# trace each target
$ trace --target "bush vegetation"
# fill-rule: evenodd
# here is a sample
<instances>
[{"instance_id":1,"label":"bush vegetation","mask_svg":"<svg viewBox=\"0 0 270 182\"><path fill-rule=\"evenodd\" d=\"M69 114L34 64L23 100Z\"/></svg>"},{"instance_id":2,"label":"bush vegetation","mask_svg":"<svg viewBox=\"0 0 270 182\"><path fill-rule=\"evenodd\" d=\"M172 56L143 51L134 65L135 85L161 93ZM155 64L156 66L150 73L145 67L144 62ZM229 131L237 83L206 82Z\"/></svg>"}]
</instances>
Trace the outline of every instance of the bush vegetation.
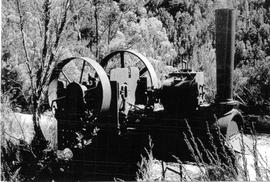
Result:
<instances>
[{"instance_id":1,"label":"bush vegetation","mask_svg":"<svg viewBox=\"0 0 270 182\"><path fill-rule=\"evenodd\" d=\"M7 97L2 97L1 102L1 163L1 181L29 181L50 180L57 179L65 169L68 165L68 161L72 158L72 152L68 149L61 151L56 151L53 144L48 141L44 138L43 133L31 133L35 131L29 125L23 127L23 124L28 124L20 121L16 114L12 110L9 102L8 101ZM56 128L49 128L47 135L53 135L53 132L55 132Z\"/></svg>"}]
</instances>

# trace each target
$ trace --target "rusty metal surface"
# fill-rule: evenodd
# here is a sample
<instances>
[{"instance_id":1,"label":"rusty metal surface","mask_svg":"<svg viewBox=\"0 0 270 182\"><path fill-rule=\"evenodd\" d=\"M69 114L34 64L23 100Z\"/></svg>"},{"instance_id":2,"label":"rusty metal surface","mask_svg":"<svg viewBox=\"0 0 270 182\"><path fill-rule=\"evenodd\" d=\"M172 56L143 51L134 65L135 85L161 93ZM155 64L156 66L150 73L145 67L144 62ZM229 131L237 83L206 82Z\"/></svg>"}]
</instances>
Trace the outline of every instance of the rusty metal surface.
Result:
<instances>
[{"instance_id":1,"label":"rusty metal surface","mask_svg":"<svg viewBox=\"0 0 270 182\"><path fill-rule=\"evenodd\" d=\"M73 60L85 61L94 68L100 80L102 89L102 101L100 109L100 112L104 112L109 110L111 101L111 89L110 82L106 73L102 67L101 68L100 64L93 60L89 58L85 57L70 57L59 62L56 66L52 73L52 75L50 79L49 92L53 95L49 96L49 101L50 105L52 104L52 100L54 100L56 96L55 96L53 91L57 88L57 80L64 66Z\"/></svg>"},{"instance_id":2,"label":"rusty metal surface","mask_svg":"<svg viewBox=\"0 0 270 182\"><path fill-rule=\"evenodd\" d=\"M146 70L147 72L148 70L152 85L154 89L159 88L158 81L159 83L158 78L154 69L152 65L148 59L146 57L139 53L135 51L131 50L117 50L119 51L115 51L106 56L104 59L102 59L100 63L102 67L106 67L110 59L114 56L118 54L122 55L121 56L121 67L124 67L123 62L123 53L128 53L133 55L139 59L139 60L143 62L143 63L146 68L145 72Z\"/></svg>"}]
</instances>

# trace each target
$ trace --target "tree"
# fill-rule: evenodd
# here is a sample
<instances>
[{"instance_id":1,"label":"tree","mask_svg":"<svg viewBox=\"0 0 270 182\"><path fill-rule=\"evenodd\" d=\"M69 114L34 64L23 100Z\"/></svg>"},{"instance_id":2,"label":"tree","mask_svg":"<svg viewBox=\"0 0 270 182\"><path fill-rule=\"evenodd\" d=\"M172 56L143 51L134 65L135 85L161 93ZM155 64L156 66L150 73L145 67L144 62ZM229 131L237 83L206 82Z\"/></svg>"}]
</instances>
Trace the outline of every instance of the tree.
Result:
<instances>
[{"instance_id":1,"label":"tree","mask_svg":"<svg viewBox=\"0 0 270 182\"><path fill-rule=\"evenodd\" d=\"M236 69L234 86L235 84L235 94L243 100L247 105L247 109L249 113L258 114L269 114L270 97L269 93L270 85L269 83L270 73L269 57L270 53L270 40L269 38L270 34L269 29L270 31L269 21L270 23L270 15L264 4L268 2L260 1L249 0L238 4L238 8L240 10L237 23L238 29L236 33L236 46L235 63Z\"/></svg>"},{"instance_id":2,"label":"tree","mask_svg":"<svg viewBox=\"0 0 270 182\"><path fill-rule=\"evenodd\" d=\"M20 56L24 61L26 66L27 74L30 80L31 104L31 113L33 114L33 118L34 126L38 127L39 116L41 112L41 108L44 103L44 96L45 90L48 85L50 75L55 62L56 62L60 41L61 36L66 24L68 11L70 6L70 1L60 2L63 4L53 4L48 0L44 0L41 6L40 1L35 2L31 2L16 0L14 8L16 8L19 20L17 28L21 36L21 40L18 48L22 48L23 51ZM56 9L61 11L59 17L56 16ZM35 7L38 11L32 11Z\"/></svg>"},{"instance_id":3,"label":"tree","mask_svg":"<svg viewBox=\"0 0 270 182\"><path fill-rule=\"evenodd\" d=\"M45 139L39 125L39 119L46 103L46 94L50 76L55 65L61 59L70 55L70 51L61 47L66 44L68 40L66 36L70 34L66 31L70 29L70 22L78 15L85 5L84 1L82 1L82 6L71 9L73 4L73 0L60 0L56 1L44 0L31 1L23 0L13 0L11 1L4 1L3 4L2 38L2 43L5 48L5 52L1 54L8 66L13 62L14 64L13 68L17 68L16 75L12 71L6 73L13 73L8 75L7 81L9 81L13 78L16 82L21 83L20 87L21 91L26 97L26 101L29 101L29 111L32 115L35 134L33 139L29 147L35 157L35 161L46 158L44 150L47 146L48 143ZM43 167L32 161L27 165L33 165L33 170ZM2 83L1 87L6 87ZM15 85L8 85L13 87Z\"/></svg>"}]
</instances>

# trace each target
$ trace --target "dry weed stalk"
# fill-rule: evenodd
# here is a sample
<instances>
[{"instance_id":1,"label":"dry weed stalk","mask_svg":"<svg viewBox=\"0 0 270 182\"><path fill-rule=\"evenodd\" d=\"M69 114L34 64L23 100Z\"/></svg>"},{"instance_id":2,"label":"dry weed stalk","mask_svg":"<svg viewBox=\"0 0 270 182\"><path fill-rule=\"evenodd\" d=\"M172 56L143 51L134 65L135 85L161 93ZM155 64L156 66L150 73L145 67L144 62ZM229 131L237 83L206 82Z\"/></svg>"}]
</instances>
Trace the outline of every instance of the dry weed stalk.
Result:
<instances>
[{"instance_id":1,"label":"dry weed stalk","mask_svg":"<svg viewBox=\"0 0 270 182\"><path fill-rule=\"evenodd\" d=\"M154 180L150 177L152 177L151 167L153 163L154 159L152 151L154 146L153 141L152 143L152 139L149 135L149 149L145 148L146 154L146 156L141 155L141 161L137 164L139 168L138 167L138 172L136 172L137 181L149 181Z\"/></svg>"}]
</instances>

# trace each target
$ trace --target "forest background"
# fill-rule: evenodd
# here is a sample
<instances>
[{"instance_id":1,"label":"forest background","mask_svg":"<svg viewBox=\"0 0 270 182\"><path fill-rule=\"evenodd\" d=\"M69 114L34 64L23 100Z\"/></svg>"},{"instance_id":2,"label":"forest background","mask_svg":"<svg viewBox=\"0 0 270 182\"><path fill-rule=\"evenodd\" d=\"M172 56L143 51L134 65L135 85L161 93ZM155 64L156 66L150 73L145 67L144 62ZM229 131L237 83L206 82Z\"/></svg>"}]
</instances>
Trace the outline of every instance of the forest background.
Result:
<instances>
[{"instance_id":1,"label":"forest background","mask_svg":"<svg viewBox=\"0 0 270 182\"><path fill-rule=\"evenodd\" d=\"M6 99L15 111L26 113L33 113L34 102L38 102L38 111L42 112L47 109L46 92L50 71L59 60L70 55L77 55L90 57L98 61L113 50L122 49L134 49L149 58L154 65L161 79L173 66L177 68L182 61L186 61L195 71L204 71L208 101L213 101L215 92L215 32L214 9L222 7L235 8L237 17L234 83L234 98L242 103L243 109L246 113L259 115L270 113L270 23L270 0L254 0L224 1L208 0L202 1L196 0L192 1L186 0L128 0L124 1L118 0L65 0L58 0L54 1L46 0L29 1L23 0L4 0L2 4L2 26L1 33L2 37L1 68L1 100Z\"/></svg>"}]
</instances>

